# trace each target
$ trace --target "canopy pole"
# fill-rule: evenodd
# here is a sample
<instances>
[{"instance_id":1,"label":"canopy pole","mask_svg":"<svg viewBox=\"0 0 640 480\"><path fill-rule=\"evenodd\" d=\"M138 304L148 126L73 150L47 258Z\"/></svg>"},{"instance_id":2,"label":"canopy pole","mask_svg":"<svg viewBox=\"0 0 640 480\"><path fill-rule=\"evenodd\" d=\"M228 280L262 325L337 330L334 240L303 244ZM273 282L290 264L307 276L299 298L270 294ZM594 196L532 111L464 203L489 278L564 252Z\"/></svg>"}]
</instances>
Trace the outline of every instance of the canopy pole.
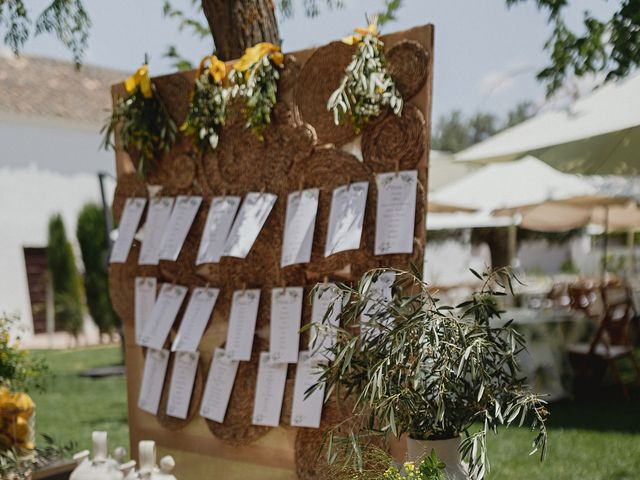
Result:
<instances>
[{"instance_id":1,"label":"canopy pole","mask_svg":"<svg viewBox=\"0 0 640 480\"><path fill-rule=\"evenodd\" d=\"M508 227L508 245L509 265L514 268L516 268L519 266L516 258L517 254L517 226L514 220Z\"/></svg>"},{"instance_id":2,"label":"canopy pole","mask_svg":"<svg viewBox=\"0 0 640 480\"><path fill-rule=\"evenodd\" d=\"M628 249L627 262L627 278L631 279L635 273L635 232L633 228L632 228L627 231L627 245Z\"/></svg>"},{"instance_id":3,"label":"canopy pole","mask_svg":"<svg viewBox=\"0 0 640 480\"><path fill-rule=\"evenodd\" d=\"M604 230L603 237L604 235L603 242L603 248L602 271L602 282L603 286L606 280L607 268L608 242L609 220L609 205L604 205L605 212L605 216L604 220L605 220Z\"/></svg>"}]
</instances>

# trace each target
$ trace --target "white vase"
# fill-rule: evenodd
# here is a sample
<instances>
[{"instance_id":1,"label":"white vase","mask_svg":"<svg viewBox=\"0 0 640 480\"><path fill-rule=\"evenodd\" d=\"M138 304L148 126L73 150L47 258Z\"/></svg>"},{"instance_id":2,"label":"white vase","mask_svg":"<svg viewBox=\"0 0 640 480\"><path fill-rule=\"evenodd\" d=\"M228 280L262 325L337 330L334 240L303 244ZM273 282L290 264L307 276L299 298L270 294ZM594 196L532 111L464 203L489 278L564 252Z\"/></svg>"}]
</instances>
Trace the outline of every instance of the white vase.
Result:
<instances>
[{"instance_id":1,"label":"white vase","mask_svg":"<svg viewBox=\"0 0 640 480\"><path fill-rule=\"evenodd\" d=\"M119 463L108 456L107 439L107 432L93 432L92 436L93 450L93 459L89 460L89 451L84 451L77 454L73 457L78 463L77 468L70 474L70 480L123 480L124 477L119 468Z\"/></svg>"},{"instance_id":2,"label":"white vase","mask_svg":"<svg viewBox=\"0 0 640 480\"><path fill-rule=\"evenodd\" d=\"M409 461L418 462L423 458L430 455L432 450L435 450L438 457L441 462L445 463L445 473L447 480L469 480L467 467L461 459L459 448L461 440L459 436L455 438L440 440L419 440L411 438L407 438L407 453Z\"/></svg>"}]
</instances>

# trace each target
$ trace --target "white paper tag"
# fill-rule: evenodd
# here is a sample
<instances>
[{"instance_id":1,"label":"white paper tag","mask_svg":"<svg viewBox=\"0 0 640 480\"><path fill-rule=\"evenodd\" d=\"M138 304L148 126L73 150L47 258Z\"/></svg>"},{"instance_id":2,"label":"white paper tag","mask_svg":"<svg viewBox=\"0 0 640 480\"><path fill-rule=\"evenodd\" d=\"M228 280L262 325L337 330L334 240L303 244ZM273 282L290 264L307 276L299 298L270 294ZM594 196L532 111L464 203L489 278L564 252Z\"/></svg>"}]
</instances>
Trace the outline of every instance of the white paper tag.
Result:
<instances>
[{"instance_id":1,"label":"white paper tag","mask_svg":"<svg viewBox=\"0 0 640 480\"><path fill-rule=\"evenodd\" d=\"M159 249L162 238L170 217L174 202L174 198L170 197L156 197L150 201L145 224L143 237L139 260L139 265L157 265L159 258Z\"/></svg>"},{"instance_id":2,"label":"white paper tag","mask_svg":"<svg viewBox=\"0 0 640 480\"><path fill-rule=\"evenodd\" d=\"M162 350L148 349L145 358L145 362L142 381L141 383L138 402L138 407L142 410L152 414L156 416L161 397L168 363L170 352L166 350Z\"/></svg>"},{"instance_id":3,"label":"white paper tag","mask_svg":"<svg viewBox=\"0 0 640 480\"><path fill-rule=\"evenodd\" d=\"M309 345L310 355L314 361L329 361L334 359L334 354L329 351L335 344L336 333L335 329L340 326L338 317L342 309L342 294L336 285L332 283L318 284L315 290L313 299Z\"/></svg>"},{"instance_id":4,"label":"white paper tag","mask_svg":"<svg viewBox=\"0 0 640 480\"><path fill-rule=\"evenodd\" d=\"M219 423L223 423L237 373L239 362L228 359L224 350L218 347L214 353L205 389L202 400L200 411L201 416Z\"/></svg>"},{"instance_id":5,"label":"white paper tag","mask_svg":"<svg viewBox=\"0 0 640 480\"><path fill-rule=\"evenodd\" d=\"M359 249L361 240L368 189L368 182L364 181L338 187L333 192L325 250L325 257L344 251Z\"/></svg>"},{"instance_id":6,"label":"white paper tag","mask_svg":"<svg viewBox=\"0 0 640 480\"><path fill-rule=\"evenodd\" d=\"M199 352L176 352L174 360L167 406L167 415L182 419L187 419L198 364Z\"/></svg>"},{"instance_id":7,"label":"white paper tag","mask_svg":"<svg viewBox=\"0 0 640 480\"><path fill-rule=\"evenodd\" d=\"M208 263L218 263L223 253L224 246L240 203L241 198L236 196L227 196L223 197L213 197L202 236L196 261L196 265Z\"/></svg>"},{"instance_id":8,"label":"white paper tag","mask_svg":"<svg viewBox=\"0 0 640 480\"><path fill-rule=\"evenodd\" d=\"M375 250L375 255L406 253L412 253L413 248L416 202L417 174L416 170L405 171L377 174L376 179L378 193L377 200Z\"/></svg>"},{"instance_id":9,"label":"white paper tag","mask_svg":"<svg viewBox=\"0 0 640 480\"><path fill-rule=\"evenodd\" d=\"M167 225L164 231L159 248L159 259L164 260L176 261L179 255L185 240L202 202L202 197L198 196L178 196L175 201L173 209Z\"/></svg>"},{"instance_id":10,"label":"white paper tag","mask_svg":"<svg viewBox=\"0 0 640 480\"><path fill-rule=\"evenodd\" d=\"M310 262L319 197L319 189L315 188L291 193L288 196L285 226L283 238L283 244L281 258L281 266L283 267L295 264Z\"/></svg>"},{"instance_id":11,"label":"white paper tag","mask_svg":"<svg viewBox=\"0 0 640 480\"><path fill-rule=\"evenodd\" d=\"M161 287L158 297L155 303L148 321L146 321L142 336L140 340L140 344L147 347L158 349L162 348L169 333L188 290L187 287L165 283Z\"/></svg>"},{"instance_id":12,"label":"white paper tag","mask_svg":"<svg viewBox=\"0 0 640 480\"><path fill-rule=\"evenodd\" d=\"M239 258L246 258L266 221L278 197L274 194L270 193L250 192L246 196L244 200L226 241L223 256L229 256Z\"/></svg>"},{"instance_id":13,"label":"white paper tag","mask_svg":"<svg viewBox=\"0 0 640 480\"><path fill-rule=\"evenodd\" d=\"M145 208L146 202L146 198L127 198L125 204L118 228L118 236L113 246L110 257L110 263L122 263L126 262L134 237L138 229L139 223Z\"/></svg>"},{"instance_id":14,"label":"white paper tag","mask_svg":"<svg viewBox=\"0 0 640 480\"><path fill-rule=\"evenodd\" d=\"M396 276L395 272L385 272L380 274L376 281L370 285L368 294L370 299L368 301L361 315L361 337L368 338L374 337L380 334L380 328L390 323L391 319L386 319L382 323L378 321L372 324L370 320L372 316L381 311L384 307L384 303L392 299L392 287L396 280Z\"/></svg>"},{"instance_id":15,"label":"white paper tag","mask_svg":"<svg viewBox=\"0 0 640 480\"><path fill-rule=\"evenodd\" d=\"M189 352L197 352L201 339L212 313L219 294L219 289L215 288L205 288L197 287L192 292L186 310L184 314L177 334L172 346L172 351Z\"/></svg>"},{"instance_id":16,"label":"white paper tag","mask_svg":"<svg viewBox=\"0 0 640 480\"><path fill-rule=\"evenodd\" d=\"M273 363L268 352L261 352L259 364L252 419L252 424L257 425L276 427L279 426L287 373L287 364L283 363Z\"/></svg>"},{"instance_id":17,"label":"white paper tag","mask_svg":"<svg viewBox=\"0 0 640 480\"><path fill-rule=\"evenodd\" d=\"M288 287L286 288L276 288L272 289L271 306L270 329L270 352L272 362L291 363L296 363L298 358L299 342L299 333L302 313L303 287Z\"/></svg>"},{"instance_id":18,"label":"white paper tag","mask_svg":"<svg viewBox=\"0 0 640 480\"><path fill-rule=\"evenodd\" d=\"M325 387L324 383L306 398L306 391L312 386L318 382L322 374L322 371L310 356L310 352L306 351L301 351L299 357L296 372L294 387L293 403L291 415L291 425L295 427L300 427L319 428L320 424L324 400L324 395Z\"/></svg>"},{"instance_id":19,"label":"white paper tag","mask_svg":"<svg viewBox=\"0 0 640 480\"><path fill-rule=\"evenodd\" d=\"M251 289L244 291L238 290L233 293L225 348L227 356L232 360L249 361L251 357L255 327L260 299L260 289Z\"/></svg>"},{"instance_id":20,"label":"white paper tag","mask_svg":"<svg viewBox=\"0 0 640 480\"><path fill-rule=\"evenodd\" d=\"M156 300L157 284L157 279L154 277L136 277L135 282L135 320L134 318L136 344L140 344L146 323L148 322Z\"/></svg>"}]
</instances>

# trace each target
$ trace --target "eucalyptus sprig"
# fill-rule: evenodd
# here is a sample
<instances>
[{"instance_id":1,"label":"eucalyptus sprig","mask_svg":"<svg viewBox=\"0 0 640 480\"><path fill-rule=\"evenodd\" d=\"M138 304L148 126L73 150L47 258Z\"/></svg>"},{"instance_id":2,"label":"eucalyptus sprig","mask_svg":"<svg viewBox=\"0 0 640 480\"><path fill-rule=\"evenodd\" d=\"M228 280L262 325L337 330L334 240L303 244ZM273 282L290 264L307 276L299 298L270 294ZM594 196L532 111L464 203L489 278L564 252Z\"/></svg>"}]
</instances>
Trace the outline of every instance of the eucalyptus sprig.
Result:
<instances>
[{"instance_id":1,"label":"eucalyptus sprig","mask_svg":"<svg viewBox=\"0 0 640 480\"><path fill-rule=\"evenodd\" d=\"M351 123L358 133L368 121L380 115L385 107L389 106L395 115L400 116L403 108L403 100L387 68L387 62L383 50L384 44L379 38L375 21L366 29L356 28L356 34L345 38L343 42L357 47L350 64L346 67L344 75L339 86L331 95L327 104L327 109L332 111L336 125Z\"/></svg>"},{"instance_id":2,"label":"eucalyptus sprig","mask_svg":"<svg viewBox=\"0 0 640 480\"><path fill-rule=\"evenodd\" d=\"M472 480L482 479L489 470L487 435L501 426L522 425L527 421L536 433L531 454L538 451L543 460L547 449L546 412L544 400L531 392L520 373L517 356L525 347L524 339L511 326L511 322L502 323L496 297L509 293L514 276L505 269L476 276L484 280L483 288L457 307L442 305L430 294L429 287L415 275L395 270L374 270L364 275L357 287L337 284L342 293L336 297L345 303L338 316L342 327L334 327L335 344L330 350L333 362L323 365L321 378L307 393L326 383L328 395L335 394L341 400L348 396L354 405L350 418L341 423L341 429L329 429L327 447L339 451L340 455L329 453L327 458L361 459L360 446L364 437L408 435L417 440L451 439L462 435L461 454L469 463L469 475ZM384 272L395 274L391 300L383 299L373 286ZM366 320L365 335L360 334L363 316ZM324 318L325 328L332 328L329 318ZM344 425L350 425L348 433L344 432Z\"/></svg>"},{"instance_id":3,"label":"eucalyptus sprig","mask_svg":"<svg viewBox=\"0 0 640 480\"><path fill-rule=\"evenodd\" d=\"M219 140L219 130L225 123L229 93L223 84L226 74L226 65L215 56L206 56L201 62L196 75L195 84L188 111L184 122L179 130L191 137L197 148L202 152L208 145L211 149L216 150ZM210 63L205 69L206 62Z\"/></svg>"},{"instance_id":4,"label":"eucalyptus sprig","mask_svg":"<svg viewBox=\"0 0 640 480\"><path fill-rule=\"evenodd\" d=\"M229 79L231 87L231 94L233 98L240 97L244 102L243 112L246 120L246 127L252 129L257 136L262 139L262 132L271 122L271 112L277 101L277 84L280 76L278 69L284 66L284 57L278 46L264 42L247 49L239 61L235 63L233 69L229 75Z\"/></svg>"},{"instance_id":5,"label":"eucalyptus sprig","mask_svg":"<svg viewBox=\"0 0 640 480\"><path fill-rule=\"evenodd\" d=\"M113 108L112 113L101 130L103 135L102 147L106 149L115 148L114 136L119 128L119 145L138 155L138 172L144 178L148 164L155 162L159 155L170 150L177 138L177 127L159 96L153 83L149 77L147 64L146 63L124 82L127 96L118 98Z\"/></svg>"}]
</instances>

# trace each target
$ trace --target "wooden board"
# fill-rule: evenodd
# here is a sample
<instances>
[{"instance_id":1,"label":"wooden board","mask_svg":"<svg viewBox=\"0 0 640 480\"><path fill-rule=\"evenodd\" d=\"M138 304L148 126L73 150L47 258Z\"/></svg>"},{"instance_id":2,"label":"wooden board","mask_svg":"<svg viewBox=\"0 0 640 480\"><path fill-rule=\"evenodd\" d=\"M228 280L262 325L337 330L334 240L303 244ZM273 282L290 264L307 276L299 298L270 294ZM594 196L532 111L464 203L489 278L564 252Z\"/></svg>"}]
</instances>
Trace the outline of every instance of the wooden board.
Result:
<instances>
[{"instance_id":1,"label":"wooden board","mask_svg":"<svg viewBox=\"0 0 640 480\"><path fill-rule=\"evenodd\" d=\"M269 288L286 283L293 286L304 286L307 293L321 278L352 278L370 268L386 266L408 269L409 261L421 266L423 262L422 247L425 241L425 220L432 91L433 41L433 26L429 25L382 36L387 51L399 42L410 40L426 50L427 78L417 93L405 101L417 108L425 120L421 139L423 152L415 161L422 190L418 196L416 227L417 252L413 255L373 256L373 244L365 244L366 252L350 255L351 263L338 265L340 272L324 271L321 265L281 270L275 259L279 258L286 193L298 189L298 184L292 185L293 179L298 179L300 166L310 158L319 158L334 146L319 143L308 149L304 135L308 134L295 101L296 76L317 49L310 49L287 54L285 62L292 69L286 70L279 93L279 109L285 105L287 112L277 112L275 125L268 127L264 144L256 143L237 129L242 142L232 136L233 127L222 133L217 155L213 160L193 155L184 142L159 161L160 172L150 178L173 193L203 194L205 206L213 195L245 193L262 187L279 195L278 203L254 248L259 253L235 264L195 271L189 254L182 253L178 263L143 269L137 266L135 250L119 272L110 272L110 289L117 292L127 314L122 319L124 324L129 414L130 440L134 454L140 439L156 440L161 455L172 454L177 460L176 476L181 480L194 480L204 478L235 478L288 479L296 478L296 429L285 426L271 429L264 435L248 443L231 443L213 435L202 418L198 416L178 431L163 429L155 417L137 409L137 401L143 366L143 350L134 343L134 321L131 317L133 296L129 279L137 275L156 275L165 280L174 280L190 286L207 282L221 289L221 297L244 282L250 287L263 287L263 300L269 297ZM153 79L171 114L180 122L185 110L195 72L185 72ZM213 350L223 344L226 335L228 306L220 299L200 346L202 360L208 368ZM135 164L125 150L118 148L116 152L117 173L123 187L118 195L125 196L141 186L126 188L124 178L131 184ZM249 164L236 179L232 165L222 178L215 178L228 158L238 158ZM304 185L321 188L321 198L331 194L327 185L334 184L341 173L337 163L334 175L324 176L326 185ZM190 233L190 249L197 248L200 237L197 226ZM360 151L357 138L341 148L350 151ZM115 85L112 90L114 98L122 94L123 85ZM193 167L193 178L185 183L183 174ZM371 173L394 170L392 164L385 169L375 168ZM268 328L259 332L260 338L268 338ZM287 138L296 138L298 143L288 144ZM375 197L375 182L369 186ZM367 225L364 229L375 230L375 225ZM367 209L374 210L376 205L368 204ZM290 380L295 369L289 368Z\"/></svg>"}]
</instances>

